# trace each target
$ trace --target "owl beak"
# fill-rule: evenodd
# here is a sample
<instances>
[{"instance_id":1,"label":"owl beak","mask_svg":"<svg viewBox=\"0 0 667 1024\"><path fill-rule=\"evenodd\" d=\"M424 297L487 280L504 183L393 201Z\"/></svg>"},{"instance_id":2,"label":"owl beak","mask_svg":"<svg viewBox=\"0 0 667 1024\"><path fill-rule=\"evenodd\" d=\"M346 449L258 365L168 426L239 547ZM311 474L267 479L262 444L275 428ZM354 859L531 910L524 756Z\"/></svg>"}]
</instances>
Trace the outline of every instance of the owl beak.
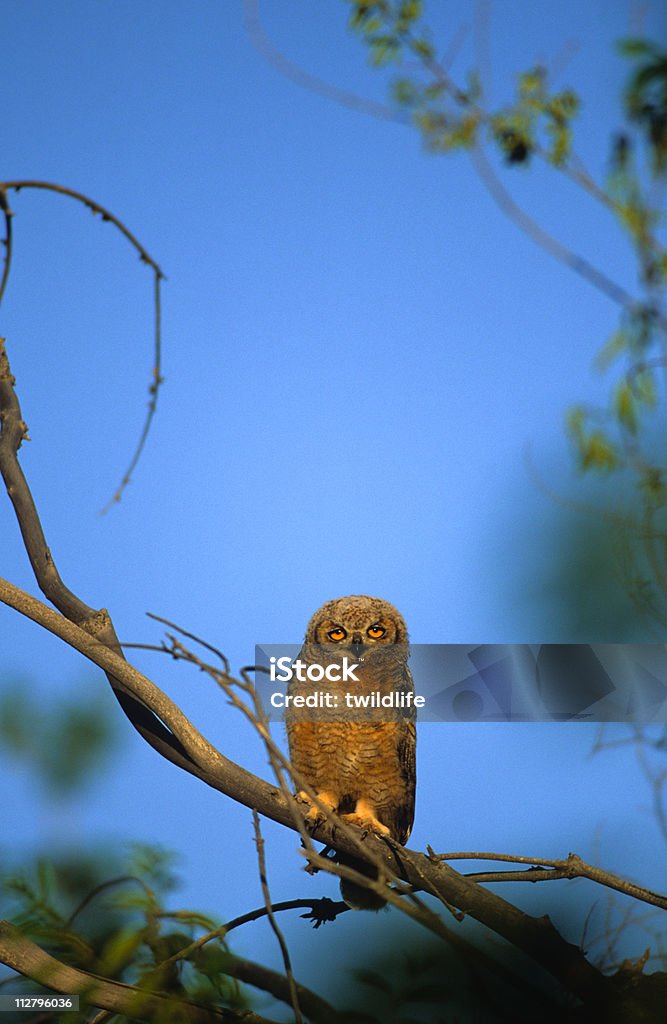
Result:
<instances>
[{"instance_id":1,"label":"owl beak","mask_svg":"<svg viewBox=\"0 0 667 1024\"><path fill-rule=\"evenodd\" d=\"M353 633L352 638L352 642L350 646L353 656L356 660L363 661L363 656L364 646L361 635L360 633Z\"/></svg>"}]
</instances>

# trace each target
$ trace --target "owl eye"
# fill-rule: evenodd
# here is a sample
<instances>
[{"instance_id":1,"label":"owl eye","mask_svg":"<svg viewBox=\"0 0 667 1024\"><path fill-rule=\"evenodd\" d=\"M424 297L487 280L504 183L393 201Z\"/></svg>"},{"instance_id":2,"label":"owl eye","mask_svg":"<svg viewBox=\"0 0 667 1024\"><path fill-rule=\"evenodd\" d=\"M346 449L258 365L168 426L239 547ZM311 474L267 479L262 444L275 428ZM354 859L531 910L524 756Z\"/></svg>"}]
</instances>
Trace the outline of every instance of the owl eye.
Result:
<instances>
[{"instance_id":1,"label":"owl eye","mask_svg":"<svg viewBox=\"0 0 667 1024\"><path fill-rule=\"evenodd\" d=\"M382 638L386 633L386 629L377 624L372 626L367 629L367 634L371 639L376 640Z\"/></svg>"},{"instance_id":2,"label":"owl eye","mask_svg":"<svg viewBox=\"0 0 667 1024\"><path fill-rule=\"evenodd\" d=\"M347 631L341 627L336 627L331 630L327 634L330 639L335 642L339 642L343 640L347 637Z\"/></svg>"}]
</instances>

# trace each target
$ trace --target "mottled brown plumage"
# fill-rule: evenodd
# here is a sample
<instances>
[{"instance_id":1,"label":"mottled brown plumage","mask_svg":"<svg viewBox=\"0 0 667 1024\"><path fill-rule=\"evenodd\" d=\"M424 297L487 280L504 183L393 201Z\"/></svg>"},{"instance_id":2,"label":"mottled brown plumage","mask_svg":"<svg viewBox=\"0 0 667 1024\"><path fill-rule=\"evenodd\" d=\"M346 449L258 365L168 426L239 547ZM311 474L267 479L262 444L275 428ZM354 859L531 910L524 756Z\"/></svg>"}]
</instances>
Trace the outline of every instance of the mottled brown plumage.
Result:
<instances>
[{"instance_id":1,"label":"mottled brown plumage","mask_svg":"<svg viewBox=\"0 0 667 1024\"><path fill-rule=\"evenodd\" d=\"M347 707L343 694L387 697L415 692L407 662L408 636L404 621L398 611L386 601L360 594L327 602L311 617L299 658L308 665L340 665L343 656L356 665L357 682L290 682L289 693L293 695L312 693L314 689L332 693L339 704L335 708L287 709L287 727L291 761L325 804L338 812L345 821L406 844L414 819L416 771L415 767L416 735L414 705L394 708L376 707L361 711ZM376 909L385 902L369 891L343 881L341 887L344 898L354 906ZM314 825L323 818L322 813L314 804L306 816Z\"/></svg>"}]
</instances>

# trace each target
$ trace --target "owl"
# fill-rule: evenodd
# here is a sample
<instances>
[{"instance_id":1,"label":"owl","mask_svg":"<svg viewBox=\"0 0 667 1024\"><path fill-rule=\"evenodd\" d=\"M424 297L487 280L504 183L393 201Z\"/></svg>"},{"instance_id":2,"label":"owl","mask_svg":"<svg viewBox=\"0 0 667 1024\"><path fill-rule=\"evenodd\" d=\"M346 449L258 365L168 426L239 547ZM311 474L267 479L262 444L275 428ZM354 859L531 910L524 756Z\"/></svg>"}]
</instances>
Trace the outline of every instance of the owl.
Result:
<instances>
[{"instance_id":1,"label":"owl","mask_svg":"<svg viewBox=\"0 0 667 1024\"><path fill-rule=\"evenodd\" d=\"M328 601L310 618L299 660L305 666L320 666L312 676L321 680L292 679L287 694L293 698L317 691L325 694L325 706L309 709L288 704L286 719L291 762L323 802L347 822L406 844L414 821L416 773L416 734L413 679L407 665L408 636L404 620L392 604L372 596L356 595ZM342 897L354 908L377 909L385 904L377 894L343 880L341 884ZM341 856L340 860L372 876L374 870L364 862ZM324 817L320 809L312 803L306 819L315 826ZM353 666L351 680L339 682L340 665ZM305 792L298 796L311 804Z\"/></svg>"}]
</instances>

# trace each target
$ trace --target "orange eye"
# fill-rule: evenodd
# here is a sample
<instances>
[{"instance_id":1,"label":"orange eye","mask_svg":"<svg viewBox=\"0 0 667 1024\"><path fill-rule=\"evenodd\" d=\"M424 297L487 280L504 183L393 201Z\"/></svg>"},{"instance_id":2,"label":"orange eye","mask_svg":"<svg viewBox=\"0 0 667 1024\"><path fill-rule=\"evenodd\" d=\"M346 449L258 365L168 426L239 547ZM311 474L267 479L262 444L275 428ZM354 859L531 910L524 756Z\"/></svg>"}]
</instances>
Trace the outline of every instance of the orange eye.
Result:
<instances>
[{"instance_id":1,"label":"orange eye","mask_svg":"<svg viewBox=\"0 0 667 1024\"><path fill-rule=\"evenodd\" d=\"M382 638L385 634L387 630L379 625L373 625L367 630L367 634L371 639L376 640Z\"/></svg>"},{"instance_id":2,"label":"orange eye","mask_svg":"<svg viewBox=\"0 0 667 1024\"><path fill-rule=\"evenodd\" d=\"M347 632L341 627L335 627L329 631L327 635L331 640L335 642L339 642L343 640L347 637Z\"/></svg>"}]
</instances>

